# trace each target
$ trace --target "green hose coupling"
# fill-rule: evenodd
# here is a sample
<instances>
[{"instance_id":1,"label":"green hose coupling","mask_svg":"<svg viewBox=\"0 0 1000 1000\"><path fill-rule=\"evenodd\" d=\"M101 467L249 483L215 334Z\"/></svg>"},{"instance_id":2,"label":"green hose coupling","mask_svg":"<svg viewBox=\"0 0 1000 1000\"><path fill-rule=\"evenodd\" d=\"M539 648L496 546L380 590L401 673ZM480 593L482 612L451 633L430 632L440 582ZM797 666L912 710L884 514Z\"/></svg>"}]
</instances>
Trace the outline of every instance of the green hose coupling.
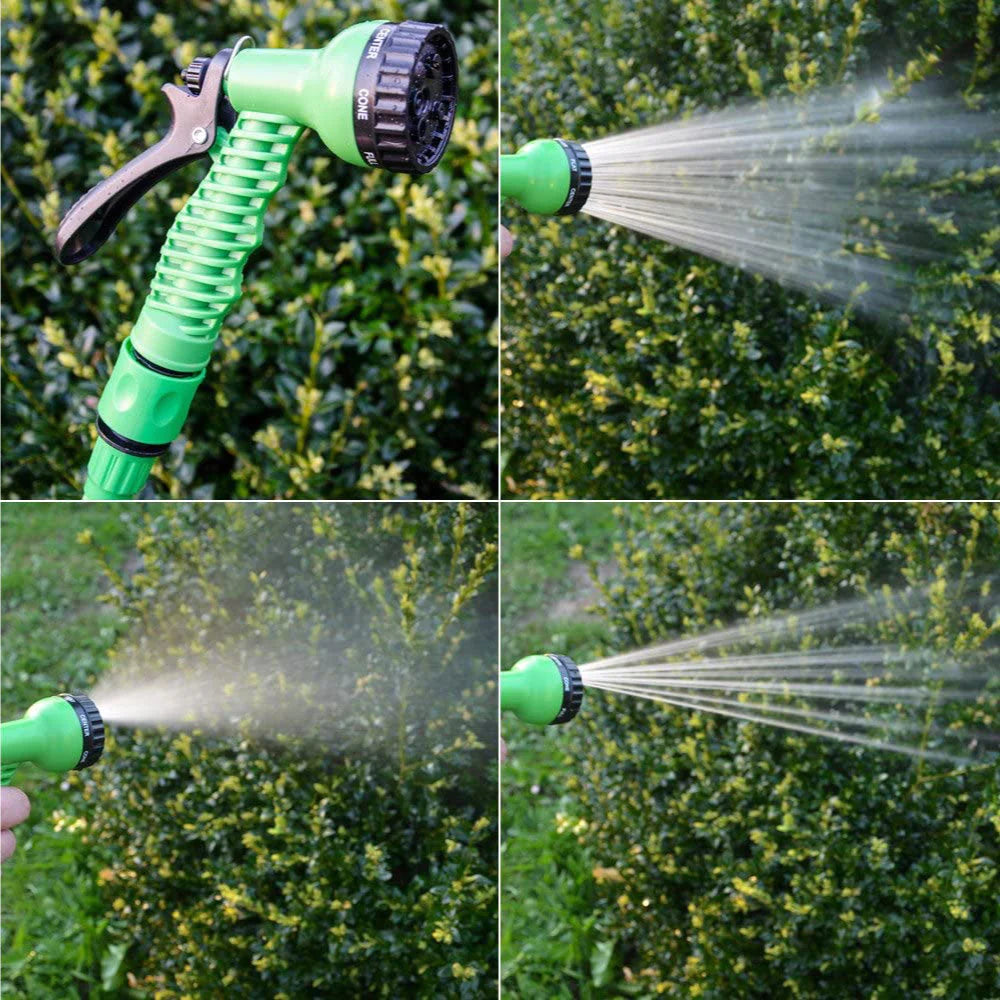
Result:
<instances>
[{"instance_id":1,"label":"green hose coupling","mask_svg":"<svg viewBox=\"0 0 1000 1000\"><path fill-rule=\"evenodd\" d=\"M511 669L500 673L500 692L501 710L511 710L522 721L537 725L563 724L574 718L581 707L583 696L583 684L579 668L568 656L550 653L522 658Z\"/></svg>"},{"instance_id":2,"label":"green hose coupling","mask_svg":"<svg viewBox=\"0 0 1000 1000\"><path fill-rule=\"evenodd\" d=\"M578 213L584 206L590 194L592 183L592 169L590 159L583 146L576 142L560 139L544 139L530 141L516 153L500 156L501 194L514 200L530 213L552 215L569 215Z\"/></svg>"},{"instance_id":3,"label":"green hose coupling","mask_svg":"<svg viewBox=\"0 0 1000 1000\"><path fill-rule=\"evenodd\" d=\"M66 693L36 701L22 718L0 725L0 784L9 785L18 766L30 762L47 771L57 773L90 767L101 757L105 742L105 727L101 716L93 701L86 694Z\"/></svg>"},{"instance_id":4,"label":"green hose coupling","mask_svg":"<svg viewBox=\"0 0 1000 1000\"><path fill-rule=\"evenodd\" d=\"M156 461L156 457L144 457L131 454L121 450L99 437L95 443L87 467L87 476L83 490L83 500L109 500L118 501L131 499L142 489Z\"/></svg>"},{"instance_id":5,"label":"green hose coupling","mask_svg":"<svg viewBox=\"0 0 1000 1000\"><path fill-rule=\"evenodd\" d=\"M204 370L191 373L168 371L138 355L131 337L124 342L108 383L99 401L97 421L99 440L91 456L83 494L86 499L126 500L141 489L156 458L165 452L182 428L194 395L204 378Z\"/></svg>"}]
</instances>

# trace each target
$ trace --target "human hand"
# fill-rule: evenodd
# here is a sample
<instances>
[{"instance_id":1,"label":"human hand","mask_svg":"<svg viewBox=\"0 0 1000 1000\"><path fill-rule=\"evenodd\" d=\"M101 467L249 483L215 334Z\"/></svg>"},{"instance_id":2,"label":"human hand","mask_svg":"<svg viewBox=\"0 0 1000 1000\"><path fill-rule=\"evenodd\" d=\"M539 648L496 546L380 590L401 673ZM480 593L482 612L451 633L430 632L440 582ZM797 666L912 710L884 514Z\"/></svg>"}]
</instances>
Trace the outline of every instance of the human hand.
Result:
<instances>
[{"instance_id":1,"label":"human hand","mask_svg":"<svg viewBox=\"0 0 1000 1000\"><path fill-rule=\"evenodd\" d=\"M0 862L8 859L14 851L16 844L16 837L10 828L25 821L30 813L30 802L24 792L14 787L1 787L0 792Z\"/></svg>"},{"instance_id":2,"label":"human hand","mask_svg":"<svg viewBox=\"0 0 1000 1000\"><path fill-rule=\"evenodd\" d=\"M500 250L501 258L506 258L512 252L514 239L509 230L505 226L500 226Z\"/></svg>"}]
</instances>

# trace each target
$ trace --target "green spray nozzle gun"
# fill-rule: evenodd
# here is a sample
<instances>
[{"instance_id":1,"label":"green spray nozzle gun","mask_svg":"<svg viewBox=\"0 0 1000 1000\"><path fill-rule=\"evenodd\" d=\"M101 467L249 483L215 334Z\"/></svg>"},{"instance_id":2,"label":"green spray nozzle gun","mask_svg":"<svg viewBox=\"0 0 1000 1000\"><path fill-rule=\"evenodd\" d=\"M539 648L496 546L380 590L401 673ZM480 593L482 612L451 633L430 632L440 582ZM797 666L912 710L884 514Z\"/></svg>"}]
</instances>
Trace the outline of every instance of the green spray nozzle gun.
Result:
<instances>
[{"instance_id":1,"label":"green spray nozzle gun","mask_svg":"<svg viewBox=\"0 0 1000 1000\"><path fill-rule=\"evenodd\" d=\"M101 716L93 701L86 695L65 693L42 699L32 704L23 717L0 725L0 785L9 785L19 765L30 762L47 771L58 773L90 767L102 756L105 740L105 727Z\"/></svg>"},{"instance_id":2,"label":"green spray nozzle gun","mask_svg":"<svg viewBox=\"0 0 1000 1000\"><path fill-rule=\"evenodd\" d=\"M592 182L592 168L590 159L583 146L576 142L560 139L543 139L529 142L516 153L500 156L501 184L501 195L512 199L529 212L550 215L568 215L578 213L584 206L590 194Z\"/></svg>"},{"instance_id":3,"label":"green spray nozzle gun","mask_svg":"<svg viewBox=\"0 0 1000 1000\"><path fill-rule=\"evenodd\" d=\"M537 725L563 724L573 719L581 707L584 689L580 671L574 661L563 655L550 653L522 658L511 669L500 673L500 694L501 710L511 710L522 721Z\"/></svg>"},{"instance_id":4,"label":"green spray nozzle gun","mask_svg":"<svg viewBox=\"0 0 1000 1000\"><path fill-rule=\"evenodd\" d=\"M244 40L212 57L195 59L184 71L184 86L163 86L173 120L166 137L82 197L63 218L56 236L56 254L62 264L75 264L96 252L139 198L165 176L198 158L211 156L211 168L169 229L146 301L129 336L123 344L97 409L97 439L88 467L84 496L89 499L129 499L142 488L154 463L181 431L226 314L239 298L247 257L262 243L264 218L271 199L285 180L292 151L305 127L312 127L335 155L354 165L422 175L437 166L448 144L457 108L458 60L452 36L443 25L369 20L342 31L324 48L313 50L254 49Z\"/></svg>"}]
</instances>

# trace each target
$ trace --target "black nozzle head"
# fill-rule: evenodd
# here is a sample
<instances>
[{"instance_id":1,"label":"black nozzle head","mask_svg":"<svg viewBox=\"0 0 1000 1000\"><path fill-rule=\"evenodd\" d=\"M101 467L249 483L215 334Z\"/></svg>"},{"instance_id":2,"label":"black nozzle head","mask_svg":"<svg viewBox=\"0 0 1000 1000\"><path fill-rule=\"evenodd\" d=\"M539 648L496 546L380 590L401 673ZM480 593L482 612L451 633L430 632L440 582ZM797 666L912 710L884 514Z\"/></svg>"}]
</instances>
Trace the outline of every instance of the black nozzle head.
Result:
<instances>
[{"instance_id":1,"label":"black nozzle head","mask_svg":"<svg viewBox=\"0 0 1000 1000\"><path fill-rule=\"evenodd\" d=\"M80 693L64 693L59 695L74 708L81 726L83 745L81 756L74 769L79 770L92 766L100 759L105 745L105 727L101 716L95 704L87 695Z\"/></svg>"},{"instance_id":2,"label":"black nozzle head","mask_svg":"<svg viewBox=\"0 0 1000 1000\"><path fill-rule=\"evenodd\" d=\"M452 36L443 25L405 21L397 24L384 24L376 28L362 56L354 83L354 108L367 107L367 114L354 114L355 138L361 155L369 165L382 167L394 172L420 174L428 172L438 164L448 144L457 108L458 86L458 60Z\"/></svg>"},{"instance_id":3,"label":"black nozzle head","mask_svg":"<svg viewBox=\"0 0 1000 1000\"><path fill-rule=\"evenodd\" d=\"M567 157L570 171L570 182L568 194L562 206L555 214L560 215L569 215L576 214L582 209L589 197L591 191L593 174L591 162L585 148L579 143L571 140L557 139L555 141L562 147Z\"/></svg>"},{"instance_id":4,"label":"black nozzle head","mask_svg":"<svg viewBox=\"0 0 1000 1000\"><path fill-rule=\"evenodd\" d=\"M565 655L560 654L548 653L547 656L554 661L558 668L563 687L563 698L561 707L559 712L551 724L561 724L571 721L578 713L582 704L584 688L580 671L574 661Z\"/></svg>"}]
</instances>

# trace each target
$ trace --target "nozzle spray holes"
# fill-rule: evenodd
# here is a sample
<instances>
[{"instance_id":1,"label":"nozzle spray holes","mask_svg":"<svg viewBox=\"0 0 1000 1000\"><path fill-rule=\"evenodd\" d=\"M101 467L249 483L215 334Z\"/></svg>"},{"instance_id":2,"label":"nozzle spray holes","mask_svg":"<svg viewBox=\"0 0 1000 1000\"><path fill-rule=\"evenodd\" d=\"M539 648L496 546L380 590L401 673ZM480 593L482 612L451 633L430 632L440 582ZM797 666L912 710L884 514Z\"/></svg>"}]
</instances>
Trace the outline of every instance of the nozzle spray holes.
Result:
<instances>
[{"instance_id":1,"label":"nozzle spray holes","mask_svg":"<svg viewBox=\"0 0 1000 1000\"><path fill-rule=\"evenodd\" d=\"M414 117L417 121L417 138L424 143L439 130L441 121L442 61L440 54L434 50L424 55L418 64L411 93Z\"/></svg>"},{"instance_id":2,"label":"nozzle spray holes","mask_svg":"<svg viewBox=\"0 0 1000 1000\"><path fill-rule=\"evenodd\" d=\"M439 162L447 145L456 111L458 74L457 55L451 36L443 26L407 21L394 25L382 25L373 35L359 64L354 84L354 123L357 148L365 162L398 172L426 173Z\"/></svg>"}]
</instances>

